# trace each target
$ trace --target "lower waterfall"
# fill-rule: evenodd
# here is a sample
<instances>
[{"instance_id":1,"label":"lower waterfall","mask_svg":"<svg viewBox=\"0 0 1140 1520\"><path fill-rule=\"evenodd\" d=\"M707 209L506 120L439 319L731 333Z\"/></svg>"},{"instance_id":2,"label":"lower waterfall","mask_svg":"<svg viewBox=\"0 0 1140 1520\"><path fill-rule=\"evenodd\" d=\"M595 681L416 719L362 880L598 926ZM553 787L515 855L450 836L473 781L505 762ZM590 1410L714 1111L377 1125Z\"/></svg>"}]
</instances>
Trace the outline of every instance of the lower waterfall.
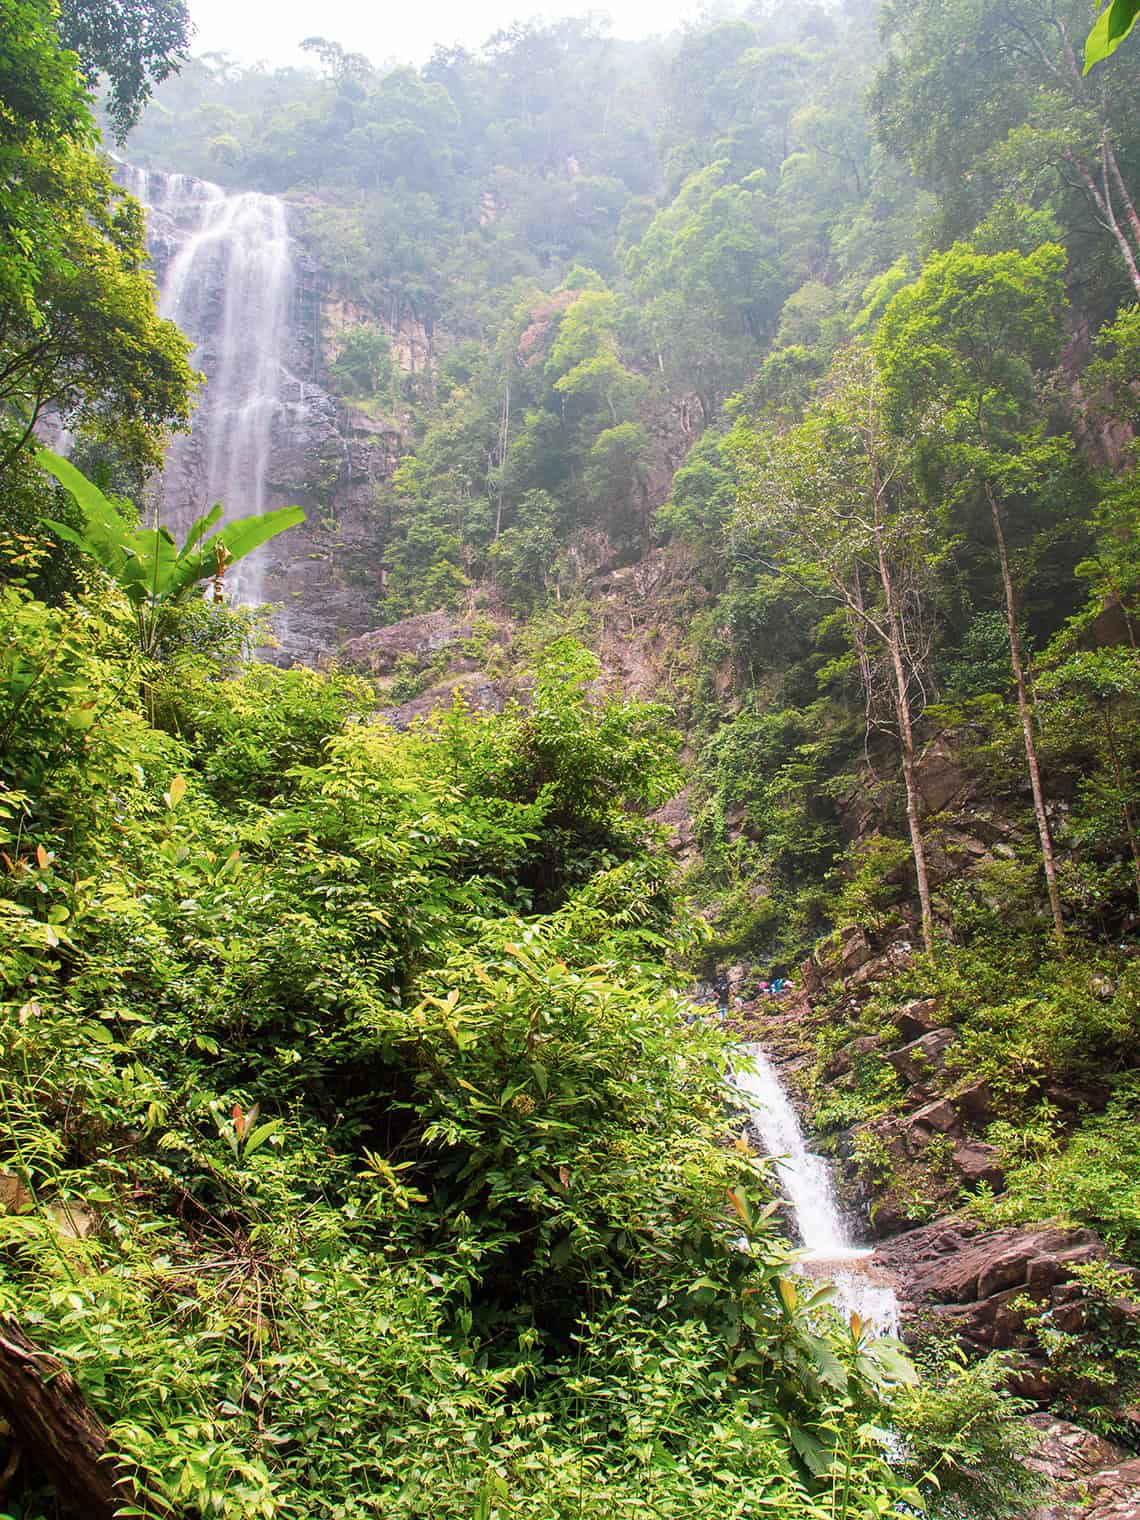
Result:
<instances>
[{"instance_id":1,"label":"lower waterfall","mask_svg":"<svg viewBox=\"0 0 1140 1520\"><path fill-rule=\"evenodd\" d=\"M898 1306L893 1288L874 1280L867 1267L870 1249L853 1244L846 1231L825 1159L809 1150L795 1111L775 1069L760 1045L753 1043L739 1047L751 1067L734 1073L734 1086L747 1102L751 1122L767 1154L776 1159L779 1178L802 1243L801 1266L806 1272L833 1280L838 1290L837 1301L846 1312L855 1312L874 1325L879 1333L895 1335L899 1328Z\"/></svg>"}]
</instances>

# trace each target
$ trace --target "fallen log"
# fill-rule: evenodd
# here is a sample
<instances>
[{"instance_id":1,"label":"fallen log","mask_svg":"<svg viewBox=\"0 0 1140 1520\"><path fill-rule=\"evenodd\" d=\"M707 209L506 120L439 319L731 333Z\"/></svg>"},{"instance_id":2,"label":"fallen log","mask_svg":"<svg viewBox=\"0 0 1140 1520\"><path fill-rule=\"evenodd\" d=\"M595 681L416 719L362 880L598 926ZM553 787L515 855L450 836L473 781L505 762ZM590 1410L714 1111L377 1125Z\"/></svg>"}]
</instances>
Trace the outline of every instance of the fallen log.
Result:
<instances>
[{"instance_id":1,"label":"fallen log","mask_svg":"<svg viewBox=\"0 0 1140 1520\"><path fill-rule=\"evenodd\" d=\"M62 1361L37 1347L12 1320L0 1320L0 1409L27 1459L42 1471L63 1504L85 1520L114 1520L121 1508L130 1506L138 1514L157 1515L170 1512L146 1507L136 1489L111 1455L107 1432Z\"/></svg>"}]
</instances>

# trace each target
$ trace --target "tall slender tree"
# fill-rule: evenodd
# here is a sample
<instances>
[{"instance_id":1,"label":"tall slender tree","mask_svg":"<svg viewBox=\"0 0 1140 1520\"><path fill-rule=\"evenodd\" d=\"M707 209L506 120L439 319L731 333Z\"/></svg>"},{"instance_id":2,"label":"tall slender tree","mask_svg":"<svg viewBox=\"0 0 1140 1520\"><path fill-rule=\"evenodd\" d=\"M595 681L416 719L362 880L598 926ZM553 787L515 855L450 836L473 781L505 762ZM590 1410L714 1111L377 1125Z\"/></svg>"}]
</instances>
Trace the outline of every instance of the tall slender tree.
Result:
<instances>
[{"instance_id":1,"label":"tall slender tree","mask_svg":"<svg viewBox=\"0 0 1140 1520\"><path fill-rule=\"evenodd\" d=\"M1037 375L1057 358L1065 303L1063 250L1047 243L1026 257L1019 253L979 254L963 243L929 260L917 280L893 296L874 339L895 428L920 440L937 490L961 507L970 496L980 497L991 522L1004 596L1013 677L1016 685L1029 778L1054 929L1059 944L1064 942L1064 926L1053 844L1038 761L1033 706L1019 624L1018 603L1006 532L1007 505L1015 498L1032 497L1064 459L1072 440L1051 435L1036 385Z\"/></svg>"},{"instance_id":2,"label":"tall slender tree","mask_svg":"<svg viewBox=\"0 0 1140 1520\"><path fill-rule=\"evenodd\" d=\"M757 434L742 425L735 432L742 477L741 518L770 541L779 566L792 577L844 610L861 673L869 722L876 722L885 707L887 725L898 743L924 948L934 952L933 914L916 773L915 720L925 696L923 674L928 648L925 589L927 560L926 524L914 496L907 449L885 424L883 384L868 348L852 347L837 356L819 399L800 425L779 436Z\"/></svg>"}]
</instances>

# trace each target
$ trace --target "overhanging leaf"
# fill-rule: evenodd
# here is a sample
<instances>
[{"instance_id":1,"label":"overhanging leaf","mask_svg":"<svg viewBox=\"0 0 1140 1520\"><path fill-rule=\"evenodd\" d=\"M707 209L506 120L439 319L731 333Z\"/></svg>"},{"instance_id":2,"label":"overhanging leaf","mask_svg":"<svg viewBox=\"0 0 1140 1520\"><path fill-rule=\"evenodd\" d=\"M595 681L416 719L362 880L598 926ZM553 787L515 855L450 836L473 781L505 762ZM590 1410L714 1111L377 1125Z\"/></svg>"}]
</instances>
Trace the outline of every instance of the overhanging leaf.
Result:
<instances>
[{"instance_id":1,"label":"overhanging leaf","mask_svg":"<svg viewBox=\"0 0 1140 1520\"><path fill-rule=\"evenodd\" d=\"M1130 33L1140 13L1140 0L1110 0L1109 4L1102 9L1088 35L1085 46L1085 60L1083 73L1087 74L1094 65L1110 56Z\"/></svg>"}]
</instances>

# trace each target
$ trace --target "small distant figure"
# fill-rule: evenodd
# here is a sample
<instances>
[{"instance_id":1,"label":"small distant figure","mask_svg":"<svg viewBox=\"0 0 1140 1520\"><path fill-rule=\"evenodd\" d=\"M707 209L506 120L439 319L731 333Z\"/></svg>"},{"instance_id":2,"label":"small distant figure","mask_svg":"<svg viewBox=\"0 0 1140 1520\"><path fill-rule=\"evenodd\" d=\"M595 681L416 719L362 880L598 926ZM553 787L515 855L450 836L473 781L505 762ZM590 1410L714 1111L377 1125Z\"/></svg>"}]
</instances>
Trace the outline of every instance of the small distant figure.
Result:
<instances>
[{"instance_id":1,"label":"small distant figure","mask_svg":"<svg viewBox=\"0 0 1140 1520\"><path fill-rule=\"evenodd\" d=\"M719 1019L724 1020L727 1016L728 1012L730 992L727 971L722 967L717 970L714 986L716 994Z\"/></svg>"},{"instance_id":2,"label":"small distant figure","mask_svg":"<svg viewBox=\"0 0 1140 1520\"><path fill-rule=\"evenodd\" d=\"M788 989L789 984L786 978L778 977L771 983L771 992L775 995L779 995Z\"/></svg>"}]
</instances>

